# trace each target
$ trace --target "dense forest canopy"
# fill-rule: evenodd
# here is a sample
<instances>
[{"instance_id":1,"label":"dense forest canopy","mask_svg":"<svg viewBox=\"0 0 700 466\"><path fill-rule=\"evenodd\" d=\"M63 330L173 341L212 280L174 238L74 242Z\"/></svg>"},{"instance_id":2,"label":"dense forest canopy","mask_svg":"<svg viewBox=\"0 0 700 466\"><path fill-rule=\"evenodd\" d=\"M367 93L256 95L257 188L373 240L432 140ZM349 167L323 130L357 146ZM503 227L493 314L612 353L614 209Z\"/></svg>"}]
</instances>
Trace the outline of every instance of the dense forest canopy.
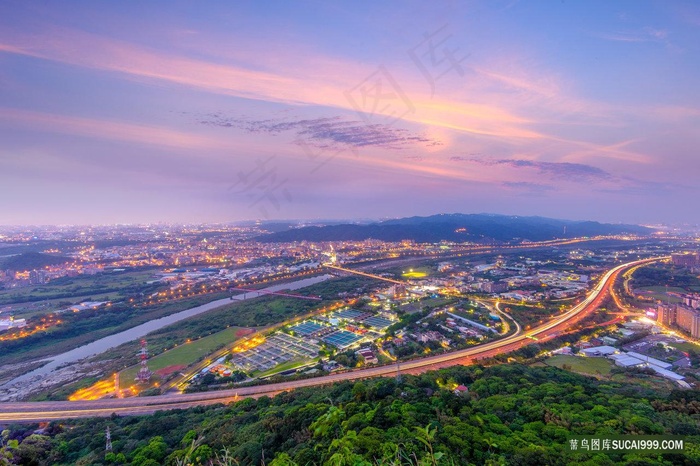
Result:
<instances>
[{"instance_id":1,"label":"dense forest canopy","mask_svg":"<svg viewBox=\"0 0 700 466\"><path fill-rule=\"evenodd\" d=\"M572 465L683 465L700 464L700 393L688 390L661 394L635 385L596 380L557 369L512 364L489 367L455 367L419 375L341 383L319 388L297 390L271 398L246 399L231 405L160 412L148 417L116 417L51 423L36 433L39 426L13 426L2 435L7 464L58 465L92 465L121 464L139 466L190 464L345 465L409 464L416 465ZM681 452L602 452L570 451L565 447L571 435L672 434L685 436L685 449ZM114 451L105 455L105 430L110 426ZM468 386L468 393L458 393L453 388L461 384Z\"/></svg>"}]
</instances>

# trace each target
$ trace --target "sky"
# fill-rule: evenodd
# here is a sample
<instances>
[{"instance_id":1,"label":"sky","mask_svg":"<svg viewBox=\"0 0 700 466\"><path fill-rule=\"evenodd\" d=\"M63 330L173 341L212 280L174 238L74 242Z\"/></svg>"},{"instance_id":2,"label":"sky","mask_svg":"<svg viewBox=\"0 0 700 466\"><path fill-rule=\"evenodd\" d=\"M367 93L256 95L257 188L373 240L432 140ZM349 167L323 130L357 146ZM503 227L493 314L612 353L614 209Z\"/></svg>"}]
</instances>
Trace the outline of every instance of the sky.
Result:
<instances>
[{"instance_id":1,"label":"sky","mask_svg":"<svg viewBox=\"0 0 700 466\"><path fill-rule=\"evenodd\" d=\"M700 170L700 3L667 1L496 1L216 2L0 1L0 224L93 224L171 222L225 222L242 220L383 218L442 213L492 213L631 223L700 223Z\"/></svg>"}]
</instances>

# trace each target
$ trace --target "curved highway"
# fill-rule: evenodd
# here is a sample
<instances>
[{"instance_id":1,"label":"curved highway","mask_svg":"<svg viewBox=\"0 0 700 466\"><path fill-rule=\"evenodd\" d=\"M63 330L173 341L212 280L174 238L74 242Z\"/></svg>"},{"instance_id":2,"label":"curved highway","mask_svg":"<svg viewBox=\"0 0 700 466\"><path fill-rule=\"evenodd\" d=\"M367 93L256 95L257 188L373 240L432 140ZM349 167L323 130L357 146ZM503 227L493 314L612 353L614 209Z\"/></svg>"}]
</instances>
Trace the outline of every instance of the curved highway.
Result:
<instances>
[{"instance_id":1,"label":"curved highway","mask_svg":"<svg viewBox=\"0 0 700 466\"><path fill-rule=\"evenodd\" d=\"M281 392L303 387L324 385L336 382L381 376L394 376L399 370L403 373L417 373L458 364L464 364L516 350L537 340L542 341L556 337L597 309L621 272L628 268L649 262L661 260L666 257L659 257L630 262L615 267L607 272L584 300L568 311L555 317L548 322L524 333L518 332L508 337L471 348L400 363L327 375L308 379L209 392L185 394L172 394L158 396L71 402L67 401L45 402L20 402L0 403L0 422L37 422L50 420L85 417L105 417L113 414L124 415L149 414L160 410L173 409L185 409L189 407L233 402L242 397L271 396Z\"/></svg>"}]
</instances>

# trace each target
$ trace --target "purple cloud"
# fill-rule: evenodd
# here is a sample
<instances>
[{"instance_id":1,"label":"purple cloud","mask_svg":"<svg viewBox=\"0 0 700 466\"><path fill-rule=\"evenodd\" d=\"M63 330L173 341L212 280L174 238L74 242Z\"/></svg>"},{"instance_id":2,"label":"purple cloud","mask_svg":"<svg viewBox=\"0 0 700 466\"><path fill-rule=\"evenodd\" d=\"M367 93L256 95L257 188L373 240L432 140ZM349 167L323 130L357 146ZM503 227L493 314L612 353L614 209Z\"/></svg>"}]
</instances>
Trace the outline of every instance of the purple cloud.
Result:
<instances>
[{"instance_id":1,"label":"purple cloud","mask_svg":"<svg viewBox=\"0 0 700 466\"><path fill-rule=\"evenodd\" d=\"M553 186L543 184L527 182L502 182L502 186L523 191L529 194L542 194L556 190Z\"/></svg>"},{"instance_id":2,"label":"purple cloud","mask_svg":"<svg viewBox=\"0 0 700 466\"><path fill-rule=\"evenodd\" d=\"M286 132L294 132L298 138L313 145L326 147L342 145L356 148L370 146L375 146L393 149L399 149L416 144L427 146L441 145L441 142L416 134L408 130L379 124L368 125L359 121L345 120L339 117L331 117L290 121L278 119L254 120L245 118L227 117L217 114L212 114L205 119L200 120L201 124L212 126L240 129L250 133L259 133L278 134Z\"/></svg>"},{"instance_id":3,"label":"purple cloud","mask_svg":"<svg viewBox=\"0 0 700 466\"><path fill-rule=\"evenodd\" d=\"M514 168L528 168L537 170L541 174L551 175L557 177L564 177L570 180L583 182L593 180L611 180L615 178L609 173L599 168L589 165L577 163L561 162L543 162L519 159L500 159L490 160L453 156L450 160L457 161L465 161L480 164L486 166L506 166Z\"/></svg>"}]
</instances>

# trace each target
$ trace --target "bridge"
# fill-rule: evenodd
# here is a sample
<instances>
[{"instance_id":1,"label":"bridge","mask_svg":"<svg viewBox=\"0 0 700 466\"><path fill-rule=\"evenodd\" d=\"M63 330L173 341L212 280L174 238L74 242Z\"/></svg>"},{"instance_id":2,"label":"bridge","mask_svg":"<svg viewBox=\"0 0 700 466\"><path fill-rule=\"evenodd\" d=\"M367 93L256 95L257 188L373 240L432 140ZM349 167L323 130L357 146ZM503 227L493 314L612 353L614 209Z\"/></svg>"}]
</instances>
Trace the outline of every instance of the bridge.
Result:
<instances>
[{"instance_id":1,"label":"bridge","mask_svg":"<svg viewBox=\"0 0 700 466\"><path fill-rule=\"evenodd\" d=\"M245 387L223 391L184 394L168 394L159 396L87 401L20 402L0 403L0 422L37 422L61 419L87 417L106 417L113 414L122 415L149 414L160 410L177 409L233 402L243 397L273 396L279 393L299 388L325 385L336 382L395 375L399 369L398 363L355 370L308 379ZM401 372L406 373L418 373L458 364L467 365L480 360L519 349L536 341L545 341L560 335L596 310L611 290L620 273L634 266L665 259L666 256L635 261L617 266L607 272L584 300L566 312L551 319L546 323L526 332L517 332L508 337L467 349L401 362Z\"/></svg>"}]
</instances>

